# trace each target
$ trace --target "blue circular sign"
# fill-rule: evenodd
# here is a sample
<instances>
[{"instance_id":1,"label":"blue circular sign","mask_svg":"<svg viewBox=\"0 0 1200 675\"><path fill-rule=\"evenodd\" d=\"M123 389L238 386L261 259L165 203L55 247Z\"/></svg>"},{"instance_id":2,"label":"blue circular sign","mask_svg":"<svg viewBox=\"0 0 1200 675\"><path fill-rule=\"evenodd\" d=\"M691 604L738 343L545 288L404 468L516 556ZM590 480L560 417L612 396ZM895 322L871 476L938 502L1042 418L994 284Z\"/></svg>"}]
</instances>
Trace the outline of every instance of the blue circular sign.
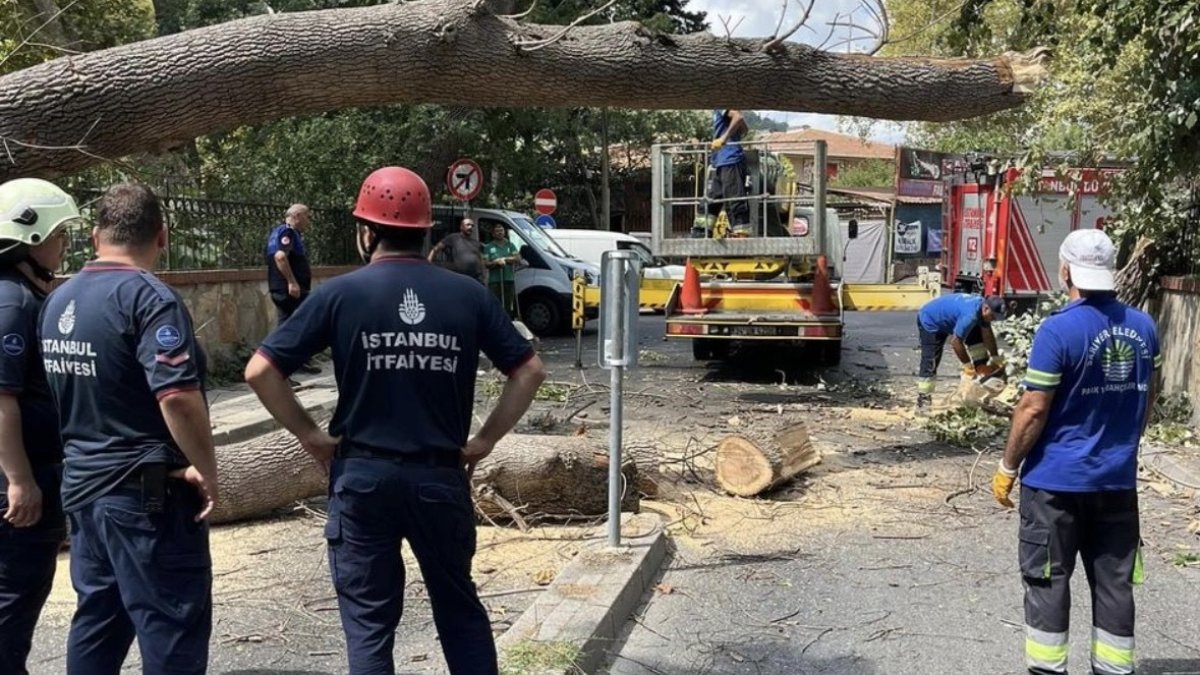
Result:
<instances>
[{"instance_id":1,"label":"blue circular sign","mask_svg":"<svg viewBox=\"0 0 1200 675\"><path fill-rule=\"evenodd\" d=\"M543 214L538 216L534 223L543 229L554 229L556 226L556 222L552 216Z\"/></svg>"},{"instance_id":2,"label":"blue circular sign","mask_svg":"<svg viewBox=\"0 0 1200 675\"><path fill-rule=\"evenodd\" d=\"M4 352L11 356L19 356L25 352L25 341L22 335L15 333L11 333L4 336L2 340L2 347Z\"/></svg>"}]
</instances>

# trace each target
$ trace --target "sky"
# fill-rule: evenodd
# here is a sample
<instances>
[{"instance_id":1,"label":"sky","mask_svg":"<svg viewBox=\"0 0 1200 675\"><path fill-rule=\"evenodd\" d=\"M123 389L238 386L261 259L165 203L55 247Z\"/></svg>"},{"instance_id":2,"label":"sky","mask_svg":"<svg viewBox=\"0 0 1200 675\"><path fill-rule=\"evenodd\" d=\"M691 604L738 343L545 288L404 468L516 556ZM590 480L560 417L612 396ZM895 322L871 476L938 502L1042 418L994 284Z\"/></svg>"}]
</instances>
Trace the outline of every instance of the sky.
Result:
<instances>
[{"instance_id":1,"label":"sky","mask_svg":"<svg viewBox=\"0 0 1200 675\"><path fill-rule=\"evenodd\" d=\"M725 27L720 17L728 18L733 37L766 37L773 34L778 23L783 0L690 0L687 9L707 11L710 31L717 35L725 35ZM853 13L853 22L868 25L874 24L871 16L861 9L860 0L817 0L806 24L813 29L801 28L789 41L803 42L816 46L825 40L830 30L828 24L839 14ZM808 126L838 132L838 117L829 115L773 111L757 111L773 119L786 122L791 127ZM877 124L870 138L891 143L903 142L903 134L894 125ZM788 10L784 23L785 31L797 21L807 0L788 0ZM837 28L838 34L830 43L834 44L846 38L846 28ZM849 47L860 51L869 46L869 39ZM842 45L838 50L846 50L848 46Z\"/></svg>"}]
</instances>

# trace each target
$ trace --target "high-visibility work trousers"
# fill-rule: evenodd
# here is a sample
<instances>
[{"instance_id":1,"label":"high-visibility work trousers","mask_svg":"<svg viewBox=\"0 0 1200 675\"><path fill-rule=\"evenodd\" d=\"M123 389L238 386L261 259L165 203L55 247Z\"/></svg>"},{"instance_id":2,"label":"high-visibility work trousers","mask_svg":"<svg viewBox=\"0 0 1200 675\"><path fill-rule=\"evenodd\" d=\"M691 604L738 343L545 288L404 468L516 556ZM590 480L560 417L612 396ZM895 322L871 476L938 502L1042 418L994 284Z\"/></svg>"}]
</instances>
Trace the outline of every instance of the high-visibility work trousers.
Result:
<instances>
[{"instance_id":1,"label":"high-visibility work trousers","mask_svg":"<svg viewBox=\"0 0 1200 675\"><path fill-rule=\"evenodd\" d=\"M1077 557L1081 558L1091 591L1093 614L1091 665L1095 675L1124 675L1134 673L1134 605L1133 586L1142 582L1138 505L1136 490L1082 493L1053 492L1022 486L1020 499L1019 562L1025 588L1026 658L1029 672L1041 675L1066 673L1069 649L1070 583Z\"/></svg>"},{"instance_id":2,"label":"high-visibility work trousers","mask_svg":"<svg viewBox=\"0 0 1200 675\"><path fill-rule=\"evenodd\" d=\"M918 320L918 336L921 351L917 387L919 395L931 395L935 389L936 374L942 358L945 344L950 336L946 333L936 333L925 330ZM982 365L988 361L989 355L983 341L981 329L977 326L968 335L965 343L969 357L976 366Z\"/></svg>"}]
</instances>

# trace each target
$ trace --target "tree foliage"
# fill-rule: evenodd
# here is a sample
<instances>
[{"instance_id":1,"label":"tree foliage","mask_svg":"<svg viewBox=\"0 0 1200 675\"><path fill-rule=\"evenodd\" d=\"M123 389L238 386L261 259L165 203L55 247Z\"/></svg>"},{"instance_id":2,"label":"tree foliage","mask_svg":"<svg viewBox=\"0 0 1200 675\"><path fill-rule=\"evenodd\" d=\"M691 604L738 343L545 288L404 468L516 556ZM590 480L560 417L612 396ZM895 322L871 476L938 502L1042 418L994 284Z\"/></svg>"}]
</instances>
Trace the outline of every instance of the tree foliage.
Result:
<instances>
[{"instance_id":1,"label":"tree foliage","mask_svg":"<svg viewBox=\"0 0 1200 675\"><path fill-rule=\"evenodd\" d=\"M0 76L66 54L102 49L155 36L154 8L150 0L0 0Z\"/></svg>"},{"instance_id":2,"label":"tree foliage","mask_svg":"<svg viewBox=\"0 0 1200 675\"><path fill-rule=\"evenodd\" d=\"M1049 81L1025 107L965 122L909 125L911 143L944 151L991 151L1019 158L1028 165L1085 165L1105 158L1129 161L1129 169L1121 174L1109 198L1121 218L1113 229L1128 247L1141 235L1159 240L1162 273L1195 272L1200 237L1187 236L1187 208L1194 200L1200 147L1200 4L1191 0L889 0L894 41L884 52L893 55L967 56L1044 46L1053 50Z\"/></svg>"}]
</instances>

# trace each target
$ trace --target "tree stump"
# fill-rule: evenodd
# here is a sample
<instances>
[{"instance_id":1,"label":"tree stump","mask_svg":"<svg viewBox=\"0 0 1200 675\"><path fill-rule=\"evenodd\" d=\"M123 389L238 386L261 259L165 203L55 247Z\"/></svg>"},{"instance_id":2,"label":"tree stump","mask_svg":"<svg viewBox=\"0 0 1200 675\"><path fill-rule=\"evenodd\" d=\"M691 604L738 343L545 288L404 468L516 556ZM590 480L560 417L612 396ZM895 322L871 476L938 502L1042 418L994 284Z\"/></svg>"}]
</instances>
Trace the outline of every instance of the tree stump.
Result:
<instances>
[{"instance_id":1,"label":"tree stump","mask_svg":"<svg viewBox=\"0 0 1200 675\"><path fill-rule=\"evenodd\" d=\"M727 437L718 445L716 461L716 477L719 487L732 494L747 497L757 496L778 486L821 461L820 452L814 447L804 424L800 423L781 428L769 433L747 432Z\"/></svg>"}]
</instances>

